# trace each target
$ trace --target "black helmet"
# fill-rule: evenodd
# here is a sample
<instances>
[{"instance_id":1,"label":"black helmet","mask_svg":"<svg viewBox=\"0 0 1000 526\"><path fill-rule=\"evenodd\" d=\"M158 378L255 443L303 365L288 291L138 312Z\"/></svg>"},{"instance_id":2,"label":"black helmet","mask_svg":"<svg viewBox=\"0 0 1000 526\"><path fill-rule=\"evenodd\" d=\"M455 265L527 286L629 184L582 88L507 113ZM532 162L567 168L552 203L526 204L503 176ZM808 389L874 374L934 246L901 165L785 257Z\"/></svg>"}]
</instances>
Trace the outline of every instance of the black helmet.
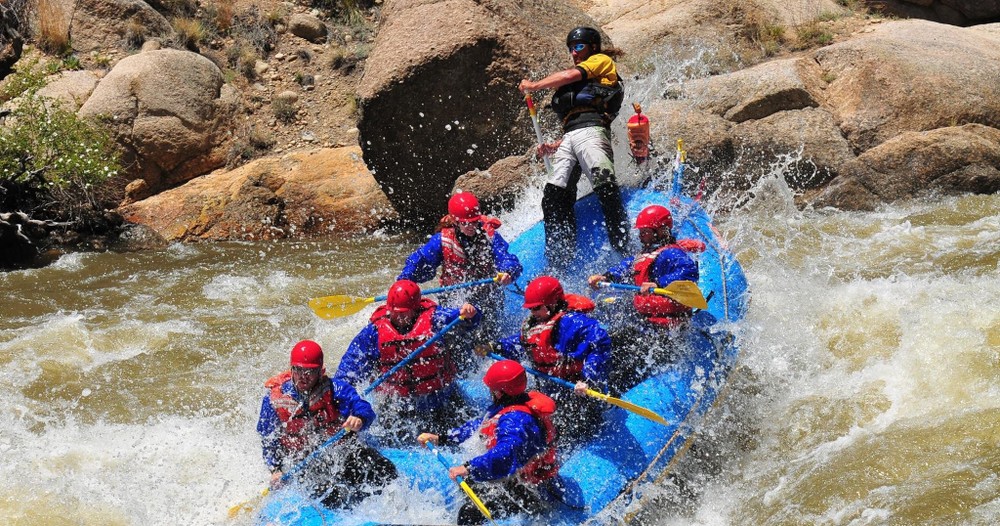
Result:
<instances>
[{"instance_id":1,"label":"black helmet","mask_svg":"<svg viewBox=\"0 0 1000 526\"><path fill-rule=\"evenodd\" d=\"M601 34L596 29L581 26L573 29L569 33L566 40L566 45L569 46L574 42L582 42L591 45L598 52L601 48Z\"/></svg>"}]
</instances>

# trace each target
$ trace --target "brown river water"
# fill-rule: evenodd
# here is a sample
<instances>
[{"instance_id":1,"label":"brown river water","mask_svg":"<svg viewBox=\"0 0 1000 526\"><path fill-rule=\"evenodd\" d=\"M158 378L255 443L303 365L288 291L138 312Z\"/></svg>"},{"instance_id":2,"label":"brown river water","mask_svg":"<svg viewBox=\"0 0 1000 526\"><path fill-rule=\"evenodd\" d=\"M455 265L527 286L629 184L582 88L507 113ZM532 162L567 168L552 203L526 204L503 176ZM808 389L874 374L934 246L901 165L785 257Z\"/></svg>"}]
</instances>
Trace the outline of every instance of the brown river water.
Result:
<instances>
[{"instance_id":1,"label":"brown river water","mask_svg":"<svg viewBox=\"0 0 1000 526\"><path fill-rule=\"evenodd\" d=\"M719 220L719 228L745 267L753 296L748 318L741 325L743 354L727 397L713 412L687 459L680 465L685 491L670 481L650 490L643 523L670 525L993 525L1000 519L1000 196L964 196L896 204L875 212L797 211L786 188L775 180L760 183L755 197ZM305 303L311 297L338 293L371 296L383 293L415 245L392 237L376 236L352 242L177 245L147 253L67 254L47 268L0 273L0 384L9 406L0 416L0 523L15 525L188 525L249 523L226 520L227 506L257 494L267 480L254 427L264 380L286 364L288 347L300 338L316 338L334 356L339 356L371 312L326 322L314 316ZM446 522L451 519L402 487L389 505L400 508L398 522ZM510 213L504 233L512 238L538 211Z\"/></svg>"}]
</instances>

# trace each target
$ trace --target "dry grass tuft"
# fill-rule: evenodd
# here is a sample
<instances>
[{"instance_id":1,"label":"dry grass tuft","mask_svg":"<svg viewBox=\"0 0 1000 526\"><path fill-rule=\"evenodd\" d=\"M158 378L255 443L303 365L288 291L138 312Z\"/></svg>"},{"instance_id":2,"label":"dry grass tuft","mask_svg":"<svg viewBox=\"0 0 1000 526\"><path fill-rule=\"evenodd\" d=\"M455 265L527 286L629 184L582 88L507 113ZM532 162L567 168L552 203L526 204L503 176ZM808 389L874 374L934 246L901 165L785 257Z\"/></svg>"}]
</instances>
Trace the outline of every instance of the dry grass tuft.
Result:
<instances>
[{"instance_id":1,"label":"dry grass tuft","mask_svg":"<svg viewBox=\"0 0 1000 526\"><path fill-rule=\"evenodd\" d=\"M39 47L46 52L57 55L64 55L71 51L69 29L69 20L60 3L56 0L38 0L38 16L39 32L37 40Z\"/></svg>"}]
</instances>

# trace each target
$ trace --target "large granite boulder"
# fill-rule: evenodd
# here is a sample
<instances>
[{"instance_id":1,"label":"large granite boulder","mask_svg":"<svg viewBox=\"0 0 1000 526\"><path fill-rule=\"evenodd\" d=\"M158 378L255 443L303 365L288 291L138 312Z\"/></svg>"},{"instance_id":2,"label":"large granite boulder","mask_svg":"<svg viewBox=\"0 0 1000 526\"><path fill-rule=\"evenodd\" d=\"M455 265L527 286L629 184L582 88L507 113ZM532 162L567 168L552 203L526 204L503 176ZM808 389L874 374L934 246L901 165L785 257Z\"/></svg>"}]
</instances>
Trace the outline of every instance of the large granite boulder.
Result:
<instances>
[{"instance_id":1,"label":"large granite boulder","mask_svg":"<svg viewBox=\"0 0 1000 526\"><path fill-rule=\"evenodd\" d=\"M383 21L358 88L360 99L360 143L377 180L403 218L427 228L439 219L455 179L470 170L487 168L497 160L528 148L534 141L531 126L517 84L524 77L540 78L547 73L573 66L563 41L570 28L584 24L596 25L582 11L560 2L497 0L394 0L385 3Z\"/></svg>"},{"instance_id":2,"label":"large granite boulder","mask_svg":"<svg viewBox=\"0 0 1000 526\"><path fill-rule=\"evenodd\" d=\"M238 107L238 99L234 90L226 84L218 67L207 58L191 52L167 49L141 53L124 58L102 79L78 112L82 116L98 119L108 124L125 150L124 165L132 178L143 179L151 192L169 188L224 165L232 119Z\"/></svg>"},{"instance_id":3,"label":"large granite boulder","mask_svg":"<svg viewBox=\"0 0 1000 526\"><path fill-rule=\"evenodd\" d=\"M77 111L93 92L99 81L98 75L91 71L83 70L63 71L48 79L46 85L37 92L37 96L59 102L63 108L73 112Z\"/></svg>"},{"instance_id":4,"label":"large granite boulder","mask_svg":"<svg viewBox=\"0 0 1000 526\"><path fill-rule=\"evenodd\" d=\"M968 124L963 126L941 128L926 132L909 132L903 133L865 152L852 162L844 166L843 174L832 184L808 197L818 206L834 206L847 209L872 209L884 202L891 202L930 192L968 192L990 194L1000 191L1000 129L976 124Z\"/></svg>"},{"instance_id":5,"label":"large granite boulder","mask_svg":"<svg viewBox=\"0 0 1000 526\"><path fill-rule=\"evenodd\" d=\"M67 29L69 42L74 51L81 53L100 52L125 47L126 40L140 36L144 38L171 38L175 33L168 20L143 0L48 0L45 5L48 10L47 16L51 17L60 14L64 17L63 26Z\"/></svg>"},{"instance_id":6,"label":"large granite boulder","mask_svg":"<svg viewBox=\"0 0 1000 526\"><path fill-rule=\"evenodd\" d=\"M817 50L809 57L817 67L819 76L829 81L822 93L823 105L833 113L846 137L857 151L865 151L905 131L921 131L973 122L1000 128L1000 34L988 30L966 29L924 21L913 20L884 23L866 35Z\"/></svg>"},{"instance_id":7,"label":"large granite boulder","mask_svg":"<svg viewBox=\"0 0 1000 526\"><path fill-rule=\"evenodd\" d=\"M145 225L167 241L232 240L248 240L321 237L364 233L375 229L385 221L395 219L396 215L362 160L358 146L291 153L279 158L260 159L233 170L217 172L192 180L181 186L120 208L119 212L128 222Z\"/></svg>"},{"instance_id":8,"label":"large granite boulder","mask_svg":"<svg viewBox=\"0 0 1000 526\"><path fill-rule=\"evenodd\" d=\"M690 147L691 158L702 160L715 175L714 186L742 190L790 156L798 159L785 169L787 183L810 198L822 196L822 203L870 208L875 200L897 200L920 192L929 180L939 190L983 192L992 188L991 156L975 152L990 150L987 145L949 160L948 166L930 166L931 173L913 179L914 185L899 182L906 172L861 167L875 159L900 160L903 155L886 153L908 148L920 149L913 133L942 130L941 137L982 137L973 144L990 144L989 131L1000 127L1000 24L963 28L919 20L886 22L872 26L854 38L792 58L773 61L728 74L687 82L680 90L667 90L664 99L653 101L646 109L653 123L652 136L654 144L666 137L685 137ZM960 127L968 122L983 125L972 132ZM813 191L829 183L834 185L829 193ZM892 141L892 149L876 149Z\"/></svg>"}]
</instances>

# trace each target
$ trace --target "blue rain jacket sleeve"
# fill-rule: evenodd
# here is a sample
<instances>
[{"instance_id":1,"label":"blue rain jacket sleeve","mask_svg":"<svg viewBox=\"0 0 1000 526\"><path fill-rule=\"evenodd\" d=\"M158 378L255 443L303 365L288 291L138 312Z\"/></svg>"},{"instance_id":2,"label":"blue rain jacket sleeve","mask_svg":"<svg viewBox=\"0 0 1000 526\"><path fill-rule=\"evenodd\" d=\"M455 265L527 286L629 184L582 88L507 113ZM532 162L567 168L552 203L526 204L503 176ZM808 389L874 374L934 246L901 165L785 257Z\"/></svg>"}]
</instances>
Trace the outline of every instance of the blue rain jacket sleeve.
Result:
<instances>
[{"instance_id":1,"label":"blue rain jacket sleeve","mask_svg":"<svg viewBox=\"0 0 1000 526\"><path fill-rule=\"evenodd\" d=\"M632 268L635 258L634 256L625 258L605 273L605 277L612 283L632 283L633 277Z\"/></svg>"},{"instance_id":2,"label":"blue rain jacket sleeve","mask_svg":"<svg viewBox=\"0 0 1000 526\"><path fill-rule=\"evenodd\" d=\"M523 268L516 255L509 252L509 243L497 232L493 235L492 249L496 264L496 268L497 272L503 272L511 275L514 280L518 279L523 272Z\"/></svg>"},{"instance_id":3,"label":"blue rain jacket sleeve","mask_svg":"<svg viewBox=\"0 0 1000 526\"><path fill-rule=\"evenodd\" d=\"M405 263L404 268L397 278L397 280L406 279L419 283L423 283L429 281L435 277L436 270L443 260L443 253L441 243L441 233L435 233L426 243L411 254L407 259Z\"/></svg>"},{"instance_id":4,"label":"blue rain jacket sleeve","mask_svg":"<svg viewBox=\"0 0 1000 526\"><path fill-rule=\"evenodd\" d=\"M520 411L511 411L501 416L498 422L495 436L496 444L485 453L470 460L467 464L471 478L478 481L490 481L512 476L532 459L544 451L546 447L544 432L532 416Z\"/></svg>"},{"instance_id":5,"label":"blue rain jacket sleeve","mask_svg":"<svg viewBox=\"0 0 1000 526\"><path fill-rule=\"evenodd\" d=\"M378 333L376 328L373 324L369 323L358 333L349 345L347 350L341 359L334 377L335 380L340 380L356 386L362 381L369 379L373 373L380 357L378 346Z\"/></svg>"},{"instance_id":6,"label":"blue rain jacket sleeve","mask_svg":"<svg viewBox=\"0 0 1000 526\"><path fill-rule=\"evenodd\" d=\"M447 324L459 317L459 309L438 306L435 311L432 317L432 326L435 334ZM454 329L460 329L469 330L474 329L478 326L482 319L482 312L476 305L476 313L473 318L457 325Z\"/></svg>"},{"instance_id":7,"label":"blue rain jacket sleeve","mask_svg":"<svg viewBox=\"0 0 1000 526\"><path fill-rule=\"evenodd\" d=\"M355 416L359 418L363 421L362 430L366 430L376 418L376 414L369 402L362 398L351 384L345 381L337 379L331 379L331 387L333 391L333 397L337 404L340 414L346 419L347 416Z\"/></svg>"},{"instance_id":8,"label":"blue rain jacket sleeve","mask_svg":"<svg viewBox=\"0 0 1000 526\"><path fill-rule=\"evenodd\" d=\"M262 440L262 456L267 466L271 469L276 469L280 467L281 460L280 449L280 445L278 437L278 431L280 427L280 420L270 401L270 397L265 395L262 402L257 428Z\"/></svg>"},{"instance_id":9,"label":"blue rain jacket sleeve","mask_svg":"<svg viewBox=\"0 0 1000 526\"><path fill-rule=\"evenodd\" d=\"M699 280L699 272L697 264L684 250L677 248L671 248L665 250L659 254L653 263L651 271L651 276L653 276L658 287L664 287L677 280L688 280L696 282Z\"/></svg>"},{"instance_id":10,"label":"blue rain jacket sleeve","mask_svg":"<svg viewBox=\"0 0 1000 526\"><path fill-rule=\"evenodd\" d=\"M497 354L499 354L505 358L518 361L523 361L526 357L525 349L521 344L521 336L519 332L503 338L498 343Z\"/></svg>"},{"instance_id":11,"label":"blue rain jacket sleeve","mask_svg":"<svg viewBox=\"0 0 1000 526\"><path fill-rule=\"evenodd\" d=\"M560 318L556 333L555 347L560 353L565 354L575 359L584 361L583 378L592 388L601 389L606 388L610 368L611 346L611 339L607 332L597 321L583 313L573 312L567 312Z\"/></svg>"}]
</instances>

